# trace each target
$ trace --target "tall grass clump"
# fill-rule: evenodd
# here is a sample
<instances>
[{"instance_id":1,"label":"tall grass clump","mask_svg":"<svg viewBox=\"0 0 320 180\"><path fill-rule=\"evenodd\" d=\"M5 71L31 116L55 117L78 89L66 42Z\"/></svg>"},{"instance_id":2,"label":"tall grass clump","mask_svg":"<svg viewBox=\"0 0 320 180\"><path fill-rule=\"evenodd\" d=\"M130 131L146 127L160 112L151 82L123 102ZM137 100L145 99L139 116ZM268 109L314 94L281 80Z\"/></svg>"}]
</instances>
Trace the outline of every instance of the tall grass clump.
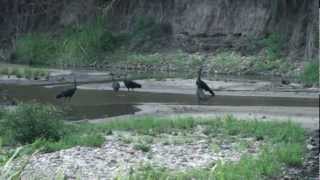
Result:
<instances>
[{"instance_id":1,"label":"tall grass clump","mask_svg":"<svg viewBox=\"0 0 320 180\"><path fill-rule=\"evenodd\" d=\"M282 36L278 33L271 33L269 36L262 40L262 43L265 47L266 56L267 60L272 61L279 59L282 57L281 51L282 51L284 45L283 41L284 41Z\"/></svg>"},{"instance_id":2,"label":"tall grass clump","mask_svg":"<svg viewBox=\"0 0 320 180\"><path fill-rule=\"evenodd\" d=\"M29 33L31 34L22 35L16 38L16 50L15 52L16 58L15 62L18 63L32 65L50 65L57 54L58 45L54 38L51 35L42 33Z\"/></svg>"},{"instance_id":3,"label":"tall grass clump","mask_svg":"<svg viewBox=\"0 0 320 180\"><path fill-rule=\"evenodd\" d=\"M4 114L0 123L3 130L0 135L3 137L9 138L8 140L12 143L19 143L24 144L33 142L37 139L41 138L49 140L54 140L56 141L62 138L64 134L64 124L62 120L60 113L54 106L48 105L43 105L36 103L31 104L22 104L18 105L16 109L12 110L7 110Z\"/></svg>"},{"instance_id":4,"label":"tall grass clump","mask_svg":"<svg viewBox=\"0 0 320 180\"><path fill-rule=\"evenodd\" d=\"M60 151L59 150L71 148L75 146L97 147L101 146L105 141L105 140L104 136L100 133L96 133L92 132L90 133L84 132L80 132L68 130L66 130L66 132L64 136L59 140L58 141L42 139L38 139L33 143L34 149L41 149L42 152L47 152L45 153L51 152ZM72 129L73 128L69 126L69 128L71 128Z\"/></svg>"},{"instance_id":5,"label":"tall grass clump","mask_svg":"<svg viewBox=\"0 0 320 180\"><path fill-rule=\"evenodd\" d=\"M125 38L121 35L115 35L108 30L104 18L98 17L94 22L80 25L67 27L60 33L56 35L41 33L36 33L21 35L16 41L15 62L24 64L35 65L49 65L72 66L87 65L100 60L103 54L114 51L121 43Z\"/></svg>"},{"instance_id":6,"label":"tall grass clump","mask_svg":"<svg viewBox=\"0 0 320 180\"><path fill-rule=\"evenodd\" d=\"M84 25L74 28L75 27L70 27L66 29L60 40L61 48L59 52L59 57L58 59L60 64L75 65L83 64L87 64L92 62L97 59L97 55L102 49L102 43L101 39L104 34L104 28L103 24L99 23L91 24Z\"/></svg>"},{"instance_id":7,"label":"tall grass clump","mask_svg":"<svg viewBox=\"0 0 320 180\"><path fill-rule=\"evenodd\" d=\"M315 85L319 86L319 80L320 76L319 71L319 62L315 61L313 61L306 64L302 73L300 76L300 78L304 84L309 85L307 86Z\"/></svg>"},{"instance_id":8,"label":"tall grass clump","mask_svg":"<svg viewBox=\"0 0 320 180\"><path fill-rule=\"evenodd\" d=\"M76 27L66 27L59 39L59 43L61 47L58 53L59 54L58 61L58 65L63 66L63 65L76 66L95 63L101 60L104 54L114 51L117 47L119 47L124 39L121 35L115 35L107 29L107 26L104 18L97 17L95 21L91 23L81 25Z\"/></svg>"}]
</instances>

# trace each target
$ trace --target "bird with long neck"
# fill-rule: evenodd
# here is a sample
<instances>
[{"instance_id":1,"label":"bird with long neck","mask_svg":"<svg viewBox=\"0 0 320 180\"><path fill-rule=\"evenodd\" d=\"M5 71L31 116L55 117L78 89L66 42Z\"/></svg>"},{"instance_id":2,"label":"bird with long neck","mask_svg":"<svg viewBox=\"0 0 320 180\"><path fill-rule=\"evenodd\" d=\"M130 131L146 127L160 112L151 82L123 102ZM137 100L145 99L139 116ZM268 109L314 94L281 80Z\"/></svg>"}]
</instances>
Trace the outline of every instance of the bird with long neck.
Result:
<instances>
[{"instance_id":1,"label":"bird with long neck","mask_svg":"<svg viewBox=\"0 0 320 180\"><path fill-rule=\"evenodd\" d=\"M114 92L118 92L120 88L120 86L119 82L114 79L114 75L116 74L110 73L112 80L112 87Z\"/></svg>"},{"instance_id":2,"label":"bird with long neck","mask_svg":"<svg viewBox=\"0 0 320 180\"><path fill-rule=\"evenodd\" d=\"M198 72L198 77L196 81L197 88L201 89L208 92L213 96L215 96L215 94L209 86L201 79L202 69L201 67Z\"/></svg>"}]
</instances>

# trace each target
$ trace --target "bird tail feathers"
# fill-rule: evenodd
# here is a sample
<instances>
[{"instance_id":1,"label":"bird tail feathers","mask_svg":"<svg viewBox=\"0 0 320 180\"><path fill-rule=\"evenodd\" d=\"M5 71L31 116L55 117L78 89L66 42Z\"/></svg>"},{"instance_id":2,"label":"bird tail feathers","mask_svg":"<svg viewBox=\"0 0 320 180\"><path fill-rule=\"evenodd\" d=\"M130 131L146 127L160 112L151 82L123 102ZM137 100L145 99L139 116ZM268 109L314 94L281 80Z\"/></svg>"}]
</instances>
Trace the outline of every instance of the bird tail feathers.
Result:
<instances>
[{"instance_id":1,"label":"bird tail feathers","mask_svg":"<svg viewBox=\"0 0 320 180\"><path fill-rule=\"evenodd\" d=\"M63 97L61 94L58 94L56 97L56 99L59 99Z\"/></svg>"}]
</instances>

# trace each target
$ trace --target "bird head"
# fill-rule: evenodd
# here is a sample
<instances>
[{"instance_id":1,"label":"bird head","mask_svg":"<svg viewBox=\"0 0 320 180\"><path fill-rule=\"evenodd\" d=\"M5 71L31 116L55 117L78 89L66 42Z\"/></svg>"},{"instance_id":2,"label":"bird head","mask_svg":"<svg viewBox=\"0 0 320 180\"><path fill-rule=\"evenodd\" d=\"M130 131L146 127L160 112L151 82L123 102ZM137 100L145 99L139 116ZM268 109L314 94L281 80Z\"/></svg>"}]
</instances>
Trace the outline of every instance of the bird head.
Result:
<instances>
[{"instance_id":1,"label":"bird head","mask_svg":"<svg viewBox=\"0 0 320 180\"><path fill-rule=\"evenodd\" d=\"M202 67L200 67L198 71L198 77L200 77L202 72Z\"/></svg>"}]
</instances>

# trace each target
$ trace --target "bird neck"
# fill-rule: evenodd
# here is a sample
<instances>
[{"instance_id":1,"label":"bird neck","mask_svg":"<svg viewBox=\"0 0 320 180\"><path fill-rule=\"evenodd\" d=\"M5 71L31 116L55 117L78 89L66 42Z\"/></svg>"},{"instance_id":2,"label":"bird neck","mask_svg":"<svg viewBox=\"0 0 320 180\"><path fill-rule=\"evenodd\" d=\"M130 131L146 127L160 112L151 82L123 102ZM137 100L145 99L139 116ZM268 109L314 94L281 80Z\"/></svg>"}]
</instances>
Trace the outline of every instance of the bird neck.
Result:
<instances>
[{"instance_id":1,"label":"bird neck","mask_svg":"<svg viewBox=\"0 0 320 180\"><path fill-rule=\"evenodd\" d=\"M77 83L78 82L74 81L74 88L77 89Z\"/></svg>"},{"instance_id":2,"label":"bird neck","mask_svg":"<svg viewBox=\"0 0 320 180\"><path fill-rule=\"evenodd\" d=\"M200 81L201 79L201 71L198 72L198 76L197 80Z\"/></svg>"}]
</instances>

